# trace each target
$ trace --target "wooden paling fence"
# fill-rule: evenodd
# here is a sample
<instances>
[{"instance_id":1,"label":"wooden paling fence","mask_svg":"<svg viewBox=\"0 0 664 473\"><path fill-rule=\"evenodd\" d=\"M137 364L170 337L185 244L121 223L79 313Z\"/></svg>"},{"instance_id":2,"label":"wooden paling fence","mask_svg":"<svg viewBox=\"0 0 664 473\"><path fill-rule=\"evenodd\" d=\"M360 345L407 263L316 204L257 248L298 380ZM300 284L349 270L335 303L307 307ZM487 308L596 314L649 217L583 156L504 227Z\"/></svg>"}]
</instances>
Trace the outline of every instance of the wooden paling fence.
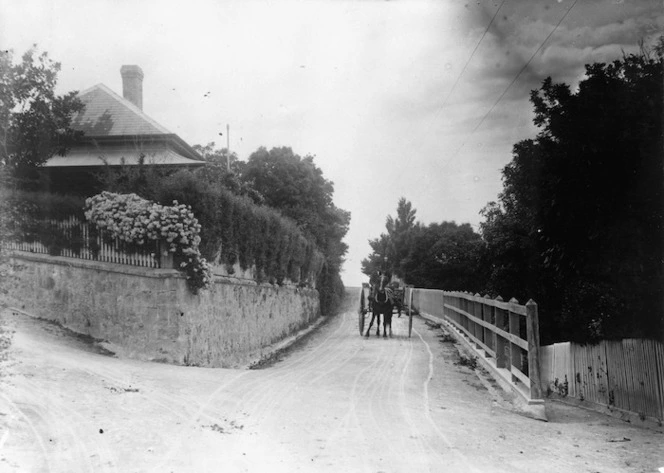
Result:
<instances>
[{"instance_id":1,"label":"wooden paling fence","mask_svg":"<svg viewBox=\"0 0 664 473\"><path fill-rule=\"evenodd\" d=\"M160 242L154 241L148 241L139 247L135 245L129 250L120 240L105 238L104 233L99 231L93 231L88 223L81 221L74 216L64 220L47 220L33 223L32 228L39 227L40 232L22 231L14 230L7 239L0 242L5 249L50 255L151 268L163 268L172 267L172 259Z\"/></svg>"},{"instance_id":2,"label":"wooden paling fence","mask_svg":"<svg viewBox=\"0 0 664 473\"><path fill-rule=\"evenodd\" d=\"M412 289L410 294L406 294L407 300L412 300L412 305L421 313L425 313L445 320L451 324L466 337L493 370L505 380L511 382L526 399L533 402L542 402L542 393L539 369L539 336L537 304L532 301L525 305L520 305L515 299L505 303L501 298L493 299L467 293L425 289Z\"/></svg>"},{"instance_id":3,"label":"wooden paling fence","mask_svg":"<svg viewBox=\"0 0 664 473\"><path fill-rule=\"evenodd\" d=\"M595 345L583 345L567 342L541 347L541 369L543 385L551 392L611 408L615 408L637 414L642 418L652 418L660 421L664 420L664 344L653 340L628 339L620 341L603 341Z\"/></svg>"}]
</instances>

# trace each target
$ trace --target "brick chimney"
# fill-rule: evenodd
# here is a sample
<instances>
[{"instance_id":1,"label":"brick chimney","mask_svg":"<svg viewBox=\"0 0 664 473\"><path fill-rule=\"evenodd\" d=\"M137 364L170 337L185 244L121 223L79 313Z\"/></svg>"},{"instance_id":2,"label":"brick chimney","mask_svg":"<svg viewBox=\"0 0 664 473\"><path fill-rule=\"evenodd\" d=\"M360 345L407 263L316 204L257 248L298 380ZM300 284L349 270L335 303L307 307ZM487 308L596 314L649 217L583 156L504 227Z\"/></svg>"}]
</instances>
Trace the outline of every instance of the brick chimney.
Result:
<instances>
[{"instance_id":1,"label":"brick chimney","mask_svg":"<svg viewBox=\"0 0 664 473\"><path fill-rule=\"evenodd\" d=\"M123 65L121 68L121 73L123 84L123 97L135 105L142 110L143 89L142 84L144 75L142 69L136 65Z\"/></svg>"}]
</instances>

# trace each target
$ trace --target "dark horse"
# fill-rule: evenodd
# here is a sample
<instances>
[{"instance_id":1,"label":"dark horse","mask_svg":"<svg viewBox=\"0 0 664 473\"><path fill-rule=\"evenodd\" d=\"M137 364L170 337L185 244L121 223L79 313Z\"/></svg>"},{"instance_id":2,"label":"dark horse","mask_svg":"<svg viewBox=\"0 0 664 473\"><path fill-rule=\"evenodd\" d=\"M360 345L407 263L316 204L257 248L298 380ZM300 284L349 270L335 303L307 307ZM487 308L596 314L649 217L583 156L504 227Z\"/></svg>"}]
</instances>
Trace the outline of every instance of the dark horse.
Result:
<instances>
[{"instance_id":1,"label":"dark horse","mask_svg":"<svg viewBox=\"0 0 664 473\"><path fill-rule=\"evenodd\" d=\"M383 336L388 337L388 326L389 328L389 336L392 337L392 329L391 325L393 308L393 299L392 290L387 286L388 280L385 275L381 275L377 283L372 284L369 296L369 302L372 314L371 320L365 335L367 338L375 319L377 319L376 335L380 336L380 316L383 315Z\"/></svg>"}]
</instances>

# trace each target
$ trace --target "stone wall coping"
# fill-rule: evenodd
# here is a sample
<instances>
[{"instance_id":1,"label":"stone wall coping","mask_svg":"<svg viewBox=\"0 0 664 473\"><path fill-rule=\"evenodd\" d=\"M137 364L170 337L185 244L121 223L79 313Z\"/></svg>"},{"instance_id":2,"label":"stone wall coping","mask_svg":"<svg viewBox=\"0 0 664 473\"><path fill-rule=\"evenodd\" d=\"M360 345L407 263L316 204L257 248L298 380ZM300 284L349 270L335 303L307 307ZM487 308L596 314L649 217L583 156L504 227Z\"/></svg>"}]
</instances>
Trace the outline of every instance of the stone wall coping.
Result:
<instances>
[{"instance_id":1,"label":"stone wall coping","mask_svg":"<svg viewBox=\"0 0 664 473\"><path fill-rule=\"evenodd\" d=\"M175 269L151 268L128 265L75 258L48 255L17 250L10 250L8 253L10 257L36 262L54 264L62 266L97 270L102 271L160 279L174 278L185 279L184 275ZM261 283L243 278L237 278L230 276L225 276L214 274L213 284L229 284L237 286L249 286L292 291L298 293L317 292L316 289L286 285L282 286L273 285L268 283Z\"/></svg>"}]
</instances>

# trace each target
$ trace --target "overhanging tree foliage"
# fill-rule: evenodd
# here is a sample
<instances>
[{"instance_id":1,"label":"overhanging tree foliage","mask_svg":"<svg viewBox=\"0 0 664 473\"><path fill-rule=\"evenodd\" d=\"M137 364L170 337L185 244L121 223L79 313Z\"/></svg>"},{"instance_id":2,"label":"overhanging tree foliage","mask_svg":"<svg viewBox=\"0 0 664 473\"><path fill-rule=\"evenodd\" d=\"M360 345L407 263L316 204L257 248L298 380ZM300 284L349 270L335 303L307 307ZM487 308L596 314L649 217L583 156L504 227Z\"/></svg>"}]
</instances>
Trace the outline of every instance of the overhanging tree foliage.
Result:
<instances>
[{"instance_id":1,"label":"overhanging tree foliage","mask_svg":"<svg viewBox=\"0 0 664 473\"><path fill-rule=\"evenodd\" d=\"M662 221L664 180L662 153L662 59L643 52L606 64L594 64L586 67L586 76L575 93L565 84L556 84L549 78L530 96L535 112L535 124L541 129L536 138L515 144L512 162L503 169L504 187L499 204L492 203L484 211L487 219L481 226L492 264L490 284L510 294L526 294L541 303L543 341L573 340L585 342L606 338L641 337L663 337L662 316L664 312L663 244L664 228Z\"/></svg>"},{"instance_id":2,"label":"overhanging tree foliage","mask_svg":"<svg viewBox=\"0 0 664 473\"><path fill-rule=\"evenodd\" d=\"M18 64L13 64L13 51L0 51L0 162L9 176L15 178L18 185L26 187L37 178L36 169L55 154L64 155L81 133L71 129L71 122L74 115L85 107L77 96L77 92L70 92L64 95L56 95L55 90L60 64L51 60L46 52L38 54L35 46L25 53Z\"/></svg>"}]
</instances>

